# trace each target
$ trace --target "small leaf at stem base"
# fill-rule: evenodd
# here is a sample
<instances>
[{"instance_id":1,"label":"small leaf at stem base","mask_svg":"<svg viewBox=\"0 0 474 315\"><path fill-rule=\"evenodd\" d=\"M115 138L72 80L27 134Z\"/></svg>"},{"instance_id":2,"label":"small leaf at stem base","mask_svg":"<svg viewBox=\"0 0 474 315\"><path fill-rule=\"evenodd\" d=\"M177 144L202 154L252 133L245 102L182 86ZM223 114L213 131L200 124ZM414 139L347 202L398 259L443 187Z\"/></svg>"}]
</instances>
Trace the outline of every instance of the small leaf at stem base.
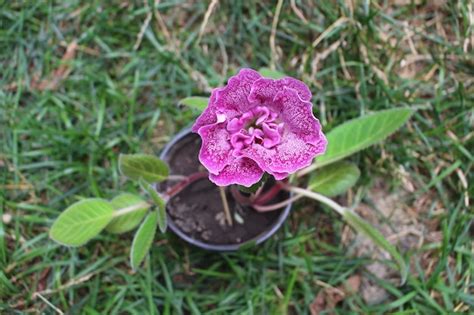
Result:
<instances>
[{"instance_id":1,"label":"small leaf at stem base","mask_svg":"<svg viewBox=\"0 0 474 315\"><path fill-rule=\"evenodd\" d=\"M157 223L158 219L158 215L156 211L151 211L148 215L143 222L137 231L133 240L130 255L130 260L131 266L135 271L143 261L148 253L152 244L156 231Z\"/></svg>"},{"instance_id":2,"label":"small leaf at stem base","mask_svg":"<svg viewBox=\"0 0 474 315\"><path fill-rule=\"evenodd\" d=\"M141 178L139 181L140 186L146 191L151 198L155 204L157 208L158 222L161 233L165 233L167 226L166 203L160 196L153 186L149 184Z\"/></svg>"},{"instance_id":3,"label":"small leaf at stem base","mask_svg":"<svg viewBox=\"0 0 474 315\"><path fill-rule=\"evenodd\" d=\"M180 100L179 103L187 106L200 112L204 111L204 109L208 106L209 100L210 99L206 97L192 96Z\"/></svg>"},{"instance_id":4,"label":"small leaf at stem base","mask_svg":"<svg viewBox=\"0 0 474 315\"><path fill-rule=\"evenodd\" d=\"M153 155L141 154L121 154L119 157L119 169L122 174L127 177L133 180L138 180L142 178L149 183L160 182L164 180L168 177L169 171L168 167L165 162Z\"/></svg>"},{"instance_id":5,"label":"small leaf at stem base","mask_svg":"<svg viewBox=\"0 0 474 315\"><path fill-rule=\"evenodd\" d=\"M258 70L258 71L262 76L273 79L280 79L286 76L285 74L276 70L273 70L267 67L263 67Z\"/></svg>"}]
</instances>

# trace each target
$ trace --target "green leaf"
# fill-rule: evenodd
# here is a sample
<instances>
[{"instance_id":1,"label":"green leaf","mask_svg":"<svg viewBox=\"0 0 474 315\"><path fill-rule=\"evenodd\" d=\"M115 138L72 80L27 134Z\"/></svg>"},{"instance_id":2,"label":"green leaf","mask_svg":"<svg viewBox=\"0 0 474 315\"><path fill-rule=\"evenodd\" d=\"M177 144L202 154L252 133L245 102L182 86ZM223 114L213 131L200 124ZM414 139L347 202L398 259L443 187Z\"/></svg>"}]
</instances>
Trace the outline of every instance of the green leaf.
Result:
<instances>
[{"instance_id":1,"label":"green leaf","mask_svg":"<svg viewBox=\"0 0 474 315\"><path fill-rule=\"evenodd\" d=\"M158 217L158 213L155 211L151 211L148 215L143 222L140 227L137 231L133 240L131 249L130 258L131 265L134 270L136 270L142 262L148 253L153 241L156 231Z\"/></svg>"},{"instance_id":2,"label":"green leaf","mask_svg":"<svg viewBox=\"0 0 474 315\"><path fill-rule=\"evenodd\" d=\"M84 244L91 239L96 236L109 224L113 217L114 209L108 201L101 199L85 199L74 204L69 207L57 218L52 227L49 234L53 240L61 244L71 246L79 246Z\"/></svg>"},{"instance_id":3,"label":"green leaf","mask_svg":"<svg viewBox=\"0 0 474 315\"><path fill-rule=\"evenodd\" d=\"M141 178L150 183L163 181L168 177L169 171L168 167L165 162L153 155L141 154L121 154L119 157L119 168L121 173L125 176L133 180L138 180Z\"/></svg>"},{"instance_id":4,"label":"green leaf","mask_svg":"<svg viewBox=\"0 0 474 315\"><path fill-rule=\"evenodd\" d=\"M321 167L342 159L383 140L397 130L409 120L414 110L407 108L397 108L377 112L372 114L351 120L331 130L327 135L328 144L326 153L316 159L315 163L317 167Z\"/></svg>"},{"instance_id":5,"label":"green leaf","mask_svg":"<svg viewBox=\"0 0 474 315\"><path fill-rule=\"evenodd\" d=\"M397 263L401 274L401 285L405 282L408 274L408 270L404 260L395 247L388 242L383 235L383 234L373 227L352 211L347 210L342 213L347 222L358 232L363 234L373 241L376 245L388 252Z\"/></svg>"},{"instance_id":6,"label":"green leaf","mask_svg":"<svg viewBox=\"0 0 474 315\"><path fill-rule=\"evenodd\" d=\"M124 233L129 231L133 229L140 224L143 218L146 214L149 207L144 205L143 207L137 210L120 216L115 218L107 225L106 230L111 233ZM145 201L139 196L128 193L123 193L116 197L110 202L112 206L116 211L125 208L135 205L141 204L145 204Z\"/></svg>"},{"instance_id":7,"label":"green leaf","mask_svg":"<svg viewBox=\"0 0 474 315\"><path fill-rule=\"evenodd\" d=\"M179 103L187 106L193 109L195 109L201 112L207 107L209 100L210 99L206 97L192 96L193 97L188 97L180 100Z\"/></svg>"},{"instance_id":8,"label":"green leaf","mask_svg":"<svg viewBox=\"0 0 474 315\"><path fill-rule=\"evenodd\" d=\"M284 73L274 70L271 69L266 67L261 67L258 72L263 76L266 77L273 79L278 79L282 78L286 76Z\"/></svg>"},{"instance_id":9,"label":"green leaf","mask_svg":"<svg viewBox=\"0 0 474 315\"><path fill-rule=\"evenodd\" d=\"M161 233L165 233L167 226L166 203L160 196L153 186L142 180L139 181L141 187L146 191L156 205L158 214L158 222Z\"/></svg>"},{"instance_id":10,"label":"green leaf","mask_svg":"<svg viewBox=\"0 0 474 315\"><path fill-rule=\"evenodd\" d=\"M344 193L355 184L360 176L360 170L355 164L345 161L342 161L329 165L317 171L313 172L309 180L308 189L321 194L331 197Z\"/></svg>"}]
</instances>

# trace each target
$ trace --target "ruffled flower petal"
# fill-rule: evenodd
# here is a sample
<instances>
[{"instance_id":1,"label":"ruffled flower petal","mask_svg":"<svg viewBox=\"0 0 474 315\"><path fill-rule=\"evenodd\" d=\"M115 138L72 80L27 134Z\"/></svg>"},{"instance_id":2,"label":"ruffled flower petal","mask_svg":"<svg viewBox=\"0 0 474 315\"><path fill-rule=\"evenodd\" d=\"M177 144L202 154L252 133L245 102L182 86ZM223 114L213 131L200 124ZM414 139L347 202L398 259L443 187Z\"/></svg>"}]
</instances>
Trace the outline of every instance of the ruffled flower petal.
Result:
<instances>
[{"instance_id":1,"label":"ruffled flower petal","mask_svg":"<svg viewBox=\"0 0 474 315\"><path fill-rule=\"evenodd\" d=\"M210 180L221 186L237 184L249 187L260 180L264 172L271 174L278 180L282 180L292 173L310 164L315 156L324 153L327 143L319 122L312 113L311 92L303 82L289 77L278 80L263 78L255 70L243 69L235 76L229 79L227 86L214 90L207 108L196 121L192 131L199 133L203 141L199 157L201 162L210 172Z\"/></svg>"},{"instance_id":2,"label":"ruffled flower petal","mask_svg":"<svg viewBox=\"0 0 474 315\"><path fill-rule=\"evenodd\" d=\"M248 147L241 150L241 155L252 159L265 171L271 174L280 173L293 173L300 169L310 165L314 157L325 152L327 142L324 135L316 145L307 143L296 134L290 131L286 130L283 134L281 141L279 145L269 149L257 144Z\"/></svg>"},{"instance_id":3,"label":"ruffled flower petal","mask_svg":"<svg viewBox=\"0 0 474 315\"><path fill-rule=\"evenodd\" d=\"M278 127L274 124L273 128L270 127L268 123L264 123L262 124L263 136L263 146L266 148L271 148L279 144L281 140L280 132L278 131Z\"/></svg>"},{"instance_id":4,"label":"ruffled flower petal","mask_svg":"<svg viewBox=\"0 0 474 315\"><path fill-rule=\"evenodd\" d=\"M197 132L199 128L206 125L215 123L216 112L223 113L230 119L231 118L237 116L240 111L245 110L251 106L249 103L248 98L252 85L255 81L261 78L261 75L257 72L251 69L241 69L237 75L229 78L227 86L214 89L211 94L208 105L201 115L196 120L192 128L192 132Z\"/></svg>"},{"instance_id":5,"label":"ruffled flower petal","mask_svg":"<svg viewBox=\"0 0 474 315\"><path fill-rule=\"evenodd\" d=\"M288 177L289 174L287 173L282 173L274 172L270 174L277 180L282 180Z\"/></svg>"},{"instance_id":6,"label":"ruffled flower petal","mask_svg":"<svg viewBox=\"0 0 474 315\"><path fill-rule=\"evenodd\" d=\"M253 83L262 77L258 72L250 69L243 69L235 76L231 77L228 81L227 86L221 89L217 92L216 105L218 109L224 108L243 112L247 111L252 106L248 100L248 96L252 87Z\"/></svg>"},{"instance_id":7,"label":"ruffled flower petal","mask_svg":"<svg viewBox=\"0 0 474 315\"><path fill-rule=\"evenodd\" d=\"M223 123L216 123L214 124L200 127L198 132L202 139L202 145L199 154L199 160L209 171L211 173L217 174L229 163L232 158L232 152L233 148L229 140L229 135Z\"/></svg>"},{"instance_id":8,"label":"ruffled flower petal","mask_svg":"<svg viewBox=\"0 0 474 315\"><path fill-rule=\"evenodd\" d=\"M281 111L281 107L277 104L273 104L274 97L281 91L285 88L289 88L296 91L299 97L304 101L310 101L312 97L312 94L308 87L302 82L293 78L287 77L277 80L265 78L261 78L253 83L252 88L248 97L249 101L254 103L261 104L265 104L272 107L277 111Z\"/></svg>"},{"instance_id":9,"label":"ruffled flower petal","mask_svg":"<svg viewBox=\"0 0 474 315\"><path fill-rule=\"evenodd\" d=\"M212 90L208 105L205 109L197 119L192 127L192 131L196 133L198 132L199 128L206 125L213 124L216 122L216 116L217 108L215 103L217 95L218 90L222 89L221 88L217 88Z\"/></svg>"},{"instance_id":10,"label":"ruffled flower petal","mask_svg":"<svg viewBox=\"0 0 474 315\"><path fill-rule=\"evenodd\" d=\"M217 185L220 186L225 186L233 184L237 184L249 187L258 182L262 177L264 172L253 160L246 158L237 158L230 163L221 171L217 174L210 174L209 179Z\"/></svg>"},{"instance_id":11,"label":"ruffled flower petal","mask_svg":"<svg viewBox=\"0 0 474 315\"><path fill-rule=\"evenodd\" d=\"M280 116L286 127L288 129L306 142L315 145L317 145L321 139L324 136L321 131L321 126L318 119L315 118L312 111L312 104L299 98L299 96L295 90L288 88L283 88L285 89L277 93L274 99L274 103L279 105L282 109Z\"/></svg>"}]
</instances>

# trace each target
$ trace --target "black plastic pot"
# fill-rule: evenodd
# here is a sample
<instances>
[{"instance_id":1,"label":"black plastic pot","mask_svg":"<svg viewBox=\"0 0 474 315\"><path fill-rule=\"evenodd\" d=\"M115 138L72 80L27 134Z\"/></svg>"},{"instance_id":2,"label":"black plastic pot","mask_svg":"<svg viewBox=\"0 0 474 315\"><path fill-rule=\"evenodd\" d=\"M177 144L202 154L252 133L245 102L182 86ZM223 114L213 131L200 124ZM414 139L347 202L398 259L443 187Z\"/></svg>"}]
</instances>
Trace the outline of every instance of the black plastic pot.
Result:
<instances>
[{"instance_id":1,"label":"black plastic pot","mask_svg":"<svg viewBox=\"0 0 474 315\"><path fill-rule=\"evenodd\" d=\"M235 230L230 230L220 235L225 237L240 229L252 228L253 236L248 239L243 239L239 241L231 241L222 243L216 233L214 240L204 240L202 236L197 237L192 232L184 231L189 228L182 221L190 220L189 214L197 216L197 220L209 215L213 208L211 204L216 197L217 186L210 182L208 178L204 177L190 184L186 189L171 197L167 205L168 226L175 234L188 243L206 250L217 251L235 251L240 249L252 247L263 242L276 233L288 216L291 209L291 204L281 209L266 213L259 213L254 210L236 203L232 196L228 195L231 211L244 211L250 217L242 224L234 222L234 228L226 227ZM201 142L200 138L188 128L176 135L174 139L167 144L162 151L160 158L168 163L170 167L170 175L189 175L198 171L204 171L203 166L199 163L198 154ZM281 191L270 203L282 201L290 197L289 192ZM161 191L165 191L176 183L166 182L156 188ZM260 228L255 222L263 219L262 231L255 230ZM176 210L182 206L189 211L181 213ZM207 198L204 194L213 194ZM198 209L190 212L190 208ZM183 216L177 218L177 213ZM198 235L205 235L205 231ZM220 226L211 226L215 229ZM202 224L198 222L193 225ZM193 199L198 201L189 201ZM196 230L200 229L199 225Z\"/></svg>"}]
</instances>

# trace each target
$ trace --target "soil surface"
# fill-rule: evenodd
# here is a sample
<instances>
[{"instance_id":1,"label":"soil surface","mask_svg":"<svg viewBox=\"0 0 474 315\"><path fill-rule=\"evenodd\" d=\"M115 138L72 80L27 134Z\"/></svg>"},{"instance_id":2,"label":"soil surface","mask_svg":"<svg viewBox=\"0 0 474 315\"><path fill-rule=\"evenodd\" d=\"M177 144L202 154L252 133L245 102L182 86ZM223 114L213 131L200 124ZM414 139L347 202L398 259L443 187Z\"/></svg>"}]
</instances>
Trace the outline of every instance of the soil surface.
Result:
<instances>
[{"instance_id":1,"label":"soil surface","mask_svg":"<svg viewBox=\"0 0 474 315\"><path fill-rule=\"evenodd\" d=\"M167 211L171 219L179 229L192 238L211 244L219 245L230 244L238 244L252 239L269 229L278 219L282 210L278 210L265 213L260 213L247 206L238 205L227 188L227 197L233 220L233 227L226 224L219 188L205 177L191 184L170 199L167 205ZM205 170L198 160L198 153L202 142L198 135L191 133L177 142L165 159L170 167L170 175L188 175ZM288 198L288 193L282 191L270 204L284 200ZM158 188L164 191L178 182L170 183L166 182Z\"/></svg>"}]
</instances>

